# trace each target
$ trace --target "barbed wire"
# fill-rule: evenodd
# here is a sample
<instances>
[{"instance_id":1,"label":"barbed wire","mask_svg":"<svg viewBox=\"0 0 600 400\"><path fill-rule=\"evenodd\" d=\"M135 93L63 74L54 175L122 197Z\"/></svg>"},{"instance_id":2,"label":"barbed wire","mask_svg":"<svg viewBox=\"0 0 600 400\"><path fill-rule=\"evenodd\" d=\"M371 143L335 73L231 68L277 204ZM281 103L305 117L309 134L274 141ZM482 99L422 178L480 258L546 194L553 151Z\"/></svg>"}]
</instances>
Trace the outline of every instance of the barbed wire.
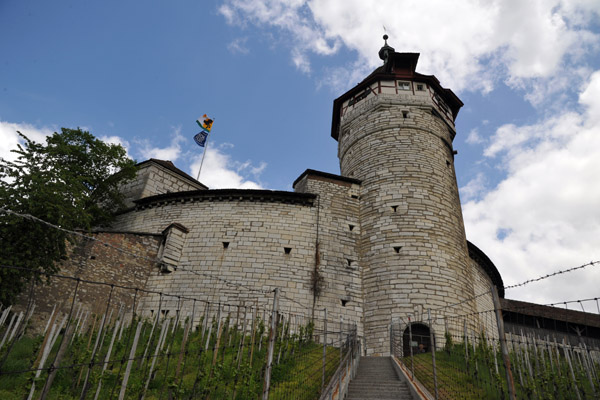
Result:
<instances>
[{"instance_id":1,"label":"barbed wire","mask_svg":"<svg viewBox=\"0 0 600 400\"><path fill-rule=\"evenodd\" d=\"M579 303L583 311L573 310L568 311L574 311L581 312L595 316L597 315L585 310L582 303L595 301L598 306L599 297L592 297L594 298L589 298L573 300L542 304L528 303L524 305L512 305L508 308L503 308L502 311L521 311L542 306L547 307L555 307L564 305L566 307L570 304ZM455 315L443 315L443 318L452 319L459 319L477 315L485 314L495 312L497 308L493 308L484 310ZM438 312L436 316L432 316L432 320L441 318ZM425 320L422 318L411 322L416 322ZM430 309L431 313L440 309ZM596 317L600 317L600 305L599 308L599 313ZM410 314L413 315L417 315L422 313Z\"/></svg>"},{"instance_id":2,"label":"barbed wire","mask_svg":"<svg viewBox=\"0 0 600 400\"><path fill-rule=\"evenodd\" d=\"M571 272L593 266L600 263L600 261L591 261L591 262L575 267L569 268L562 270L556 271L552 273L541 276L537 278L532 278L520 283L507 286L504 287L505 290L521 287L528 285L528 284L540 281L559 275ZM438 308L432 308L431 311L437 311L443 309L454 307L465 303L470 302L482 296L487 295L491 292L486 291L452 304L436 307ZM563 302L559 302L555 304L563 304Z\"/></svg>"},{"instance_id":3,"label":"barbed wire","mask_svg":"<svg viewBox=\"0 0 600 400\"><path fill-rule=\"evenodd\" d=\"M523 282L516 284L505 286L505 290L524 286L531 283L540 281L549 278L566 273L575 271L581 269L598 264L600 264L600 261L591 261L591 262L575 267L557 271L552 273L541 276L537 278L529 279Z\"/></svg>"}]
</instances>

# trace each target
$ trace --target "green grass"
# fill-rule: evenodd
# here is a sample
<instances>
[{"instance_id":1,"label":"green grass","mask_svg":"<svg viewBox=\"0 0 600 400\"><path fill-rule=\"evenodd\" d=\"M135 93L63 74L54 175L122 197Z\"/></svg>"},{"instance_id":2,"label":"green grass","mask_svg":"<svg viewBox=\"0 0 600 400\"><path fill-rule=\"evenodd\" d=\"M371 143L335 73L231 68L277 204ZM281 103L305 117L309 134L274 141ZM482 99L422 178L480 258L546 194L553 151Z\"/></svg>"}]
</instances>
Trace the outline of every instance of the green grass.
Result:
<instances>
[{"instance_id":1,"label":"green grass","mask_svg":"<svg viewBox=\"0 0 600 400\"><path fill-rule=\"evenodd\" d=\"M474 350L469 344L469 357L466 359L464 343L446 345L445 349L435 352L436 360L437 382L439 399L465 399L469 400L488 399L508 399L508 389L503 361L499 350L496 354L498 373L496 373L493 349L482 339ZM578 390L582 399L598 398L600 387L600 381L596 380L593 387L583 366L571 360L577 385L573 383L569 366L563 352L557 362L556 353L551 364L548 354L537 353L530 347L527 356L530 360L531 374L522 354L510 353L511 366L517 399L562 399L566 400L576 398L575 390ZM402 361L410 372L414 368L415 377L432 395L434 391L433 364L431 353L417 354L412 358L406 356ZM596 364L596 371L600 365Z\"/></svg>"},{"instance_id":2,"label":"green grass","mask_svg":"<svg viewBox=\"0 0 600 400\"><path fill-rule=\"evenodd\" d=\"M215 350L217 326L214 320L208 350L204 348L208 337L202 337L202 329L196 329L190 333L185 350L186 354L177 374L184 330L179 326L173 333L169 327L163 349L158 354L151 378L146 389L151 364L160 330L157 326L154 332L146 359L142 359L150 337L151 323L145 320L136 353L127 387L126 399L138 399L143 393L146 399L192 398L229 399L249 399L258 398L262 395L267 343L263 321L257 320L257 337L264 338L259 348L258 338L251 350L251 334L244 337L225 320L223 325L219 348ZM86 375L89 371L87 398L93 398L100 383L99 400L118 396L127 362L120 362L129 356L133 336L137 325L136 321L124 331L121 340L115 342L106 370L102 372L102 364L88 368L97 334L77 336L69 346L61 363L69 368L59 368L48 399L75 399L80 397ZM289 326L280 325L278 329L271 380L270 399L294 398L299 399L312 399L318 397L321 386L323 346L312 341L312 325L301 328L299 333L290 336ZM24 337L15 343L3 367L2 372L29 370L39 354L43 337ZM0 399L25 399L34 381L34 372L0 374ZM326 368L327 382L334 373L339 359L339 349L327 348ZM97 364L105 359L113 332L109 328L94 359ZM34 398L38 398L48 375L45 370L35 382L36 390ZM61 341L59 336L45 365L46 369L54 357ZM2 358L7 350L6 345L0 353ZM240 352L240 344L243 339L244 345Z\"/></svg>"}]
</instances>

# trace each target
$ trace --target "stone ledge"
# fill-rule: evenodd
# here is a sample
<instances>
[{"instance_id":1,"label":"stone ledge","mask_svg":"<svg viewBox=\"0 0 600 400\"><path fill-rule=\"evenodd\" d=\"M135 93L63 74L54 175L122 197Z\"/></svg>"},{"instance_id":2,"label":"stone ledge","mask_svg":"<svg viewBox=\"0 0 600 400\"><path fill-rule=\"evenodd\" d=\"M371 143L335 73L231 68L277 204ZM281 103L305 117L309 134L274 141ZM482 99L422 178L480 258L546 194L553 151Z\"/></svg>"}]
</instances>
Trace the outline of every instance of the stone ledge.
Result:
<instances>
[{"instance_id":1,"label":"stone ledge","mask_svg":"<svg viewBox=\"0 0 600 400\"><path fill-rule=\"evenodd\" d=\"M136 205L135 209L141 209L163 205L177 202L198 201L246 201L294 204L302 205L312 207L317 196L310 193L301 193L282 191L243 189L220 189L216 190L199 190L169 193L147 197L134 201Z\"/></svg>"}]
</instances>

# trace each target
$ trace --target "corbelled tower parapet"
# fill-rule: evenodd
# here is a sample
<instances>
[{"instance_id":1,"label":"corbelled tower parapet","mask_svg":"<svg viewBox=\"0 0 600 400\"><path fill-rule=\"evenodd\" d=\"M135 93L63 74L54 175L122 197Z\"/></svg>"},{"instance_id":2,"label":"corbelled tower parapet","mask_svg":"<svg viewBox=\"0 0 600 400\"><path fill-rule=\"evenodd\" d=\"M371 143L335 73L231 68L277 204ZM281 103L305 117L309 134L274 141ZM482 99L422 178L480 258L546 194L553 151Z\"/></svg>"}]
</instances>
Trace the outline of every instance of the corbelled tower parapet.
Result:
<instances>
[{"instance_id":1,"label":"corbelled tower parapet","mask_svg":"<svg viewBox=\"0 0 600 400\"><path fill-rule=\"evenodd\" d=\"M391 318L416 312L426 312L428 307L444 306L463 301L473 296L473 285L468 262L468 252L454 167L452 142L455 135L454 121L462 103L451 90L442 88L436 77L415 72L419 53L397 53L386 43L379 53L385 64L376 70L363 81L334 102L332 135L338 142L338 152L342 175L361 180L360 209L361 237L359 247L360 264L363 268L364 324L367 354L384 354L390 351L387 328ZM460 310L467 313L473 305L467 302ZM434 327L436 335L443 335L443 328Z\"/></svg>"}]
</instances>

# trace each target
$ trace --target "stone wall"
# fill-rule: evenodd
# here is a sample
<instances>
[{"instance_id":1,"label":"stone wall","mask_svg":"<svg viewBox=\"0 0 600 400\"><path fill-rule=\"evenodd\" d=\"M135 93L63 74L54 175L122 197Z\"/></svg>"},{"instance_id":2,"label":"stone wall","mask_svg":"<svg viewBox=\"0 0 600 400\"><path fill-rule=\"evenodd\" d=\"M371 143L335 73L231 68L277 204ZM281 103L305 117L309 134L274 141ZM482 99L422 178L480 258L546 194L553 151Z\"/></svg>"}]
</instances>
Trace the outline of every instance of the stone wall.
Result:
<instances>
[{"instance_id":1,"label":"stone wall","mask_svg":"<svg viewBox=\"0 0 600 400\"><path fill-rule=\"evenodd\" d=\"M144 289L150 276L158 273L158 267L155 262L162 235L154 235L98 232L90 235L98 240L90 240L79 238L69 246L68 258L61 263L58 274L64 277L54 277L47 283L35 285L33 293L35 308L32 318L32 325L35 331L42 329L56 304L59 313L68 313L76 289L75 309L102 315L107 308L107 303L110 295L110 309L117 309L122 306L127 309L132 307L136 288ZM29 289L20 295L16 311L25 310L29 299ZM77 278L95 283L78 282ZM132 288L126 289L110 286L115 285ZM138 300L144 296L139 293ZM117 248L125 250L120 252Z\"/></svg>"},{"instance_id":2,"label":"stone wall","mask_svg":"<svg viewBox=\"0 0 600 400\"><path fill-rule=\"evenodd\" d=\"M360 220L361 236L359 255L363 271L365 333L368 354L386 354L389 347L387 327L391 317L425 312L428 307L434 308L466 300L474 295L472 272L469 264L467 247L454 168L451 144L454 132L449 125L433 113L432 105L420 98L414 98L409 95L380 95L367 99L344 116L340 126L339 153L342 175L361 180ZM472 300L456 313L468 313L476 310ZM434 326L438 337L443 336L443 326Z\"/></svg>"},{"instance_id":3,"label":"stone wall","mask_svg":"<svg viewBox=\"0 0 600 400\"><path fill-rule=\"evenodd\" d=\"M362 269L360 264L357 245L361 230L359 220L359 201L360 186L358 181L315 171L308 171L295 182L294 189L298 192L313 193L318 195L316 202L318 210L319 271L324 280L322 293L315 305L316 309L320 311L327 307L328 318L336 320L341 316L346 320L358 322L359 336L362 336L363 295L362 290Z\"/></svg>"},{"instance_id":4,"label":"stone wall","mask_svg":"<svg viewBox=\"0 0 600 400\"><path fill-rule=\"evenodd\" d=\"M316 228L316 209L313 204L314 196L297 196L290 200L281 199L274 192L262 191L206 191L206 198L172 198L168 202L159 196L134 210L119 216L113 228L159 233L174 222L186 227L185 243L179 259L179 266L172 272L151 277L147 287L158 292L173 293L213 302L239 304L244 301L253 304L257 301L262 306L271 306L274 288L281 288L281 305L284 310L304 313L312 307L312 294L310 288L310 276L314 263ZM166 310L177 308L176 299L165 299L161 304L159 294L146 299L142 305L143 312L151 313L159 309ZM190 308L192 304L185 304L182 309Z\"/></svg>"},{"instance_id":5,"label":"stone wall","mask_svg":"<svg viewBox=\"0 0 600 400\"><path fill-rule=\"evenodd\" d=\"M491 292L491 288L493 284L491 279L475 260L470 259L471 268L473 280L473 285L475 296L476 296L475 301L477 314L477 318L474 320L474 324L476 332L486 331L490 338L499 339L496 316L493 310L495 309Z\"/></svg>"},{"instance_id":6,"label":"stone wall","mask_svg":"<svg viewBox=\"0 0 600 400\"><path fill-rule=\"evenodd\" d=\"M134 206L134 201L143 198L166 193L206 189L206 187L194 180L175 172L166 166L176 169L169 161L156 160L148 160L138 165L139 169L136 178L132 181L123 186L122 191L126 197L126 205L130 207Z\"/></svg>"}]
</instances>

